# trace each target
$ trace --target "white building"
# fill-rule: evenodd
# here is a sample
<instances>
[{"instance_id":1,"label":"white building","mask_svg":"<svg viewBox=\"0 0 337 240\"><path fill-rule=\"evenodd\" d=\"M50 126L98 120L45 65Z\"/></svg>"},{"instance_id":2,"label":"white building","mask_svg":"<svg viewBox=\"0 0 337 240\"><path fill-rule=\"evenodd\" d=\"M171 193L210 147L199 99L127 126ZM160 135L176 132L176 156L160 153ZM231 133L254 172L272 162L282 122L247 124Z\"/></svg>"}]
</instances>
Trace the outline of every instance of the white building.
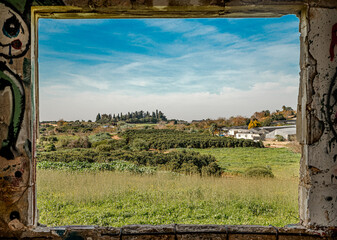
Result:
<instances>
[{"instance_id":1,"label":"white building","mask_svg":"<svg viewBox=\"0 0 337 240\"><path fill-rule=\"evenodd\" d=\"M291 127L287 128L277 129L267 134L266 135L266 139L275 139L277 134L278 135L282 136L287 140L291 140L295 138L296 134L296 127Z\"/></svg>"},{"instance_id":2,"label":"white building","mask_svg":"<svg viewBox=\"0 0 337 240\"><path fill-rule=\"evenodd\" d=\"M263 139L262 135L258 134L259 133L246 132L242 132L240 133L236 133L234 137L238 139L248 139L256 141L263 140Z\"/></svg>"}]
</instances>

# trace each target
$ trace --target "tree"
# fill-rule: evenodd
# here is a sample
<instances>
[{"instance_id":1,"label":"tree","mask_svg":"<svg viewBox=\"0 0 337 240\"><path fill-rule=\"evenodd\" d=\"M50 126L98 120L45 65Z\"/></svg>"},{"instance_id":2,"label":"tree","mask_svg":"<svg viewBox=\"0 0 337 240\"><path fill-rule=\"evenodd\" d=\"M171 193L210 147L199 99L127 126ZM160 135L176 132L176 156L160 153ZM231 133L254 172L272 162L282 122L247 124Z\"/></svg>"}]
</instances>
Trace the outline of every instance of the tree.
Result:
<instances>
[{"instance_id":1,"label":"tree","mask_svg":"<svg viewBox=\"0 0 337 240\"><path fill-rule=\"evenodd\" d=\"M276 113L272 115L272 119L277 121L282 120L286 120L286 119L282 113Z\"/></svg>"},{"instance_id":2,"label":"tree","mask_svg":"<svg viewBox=\"0 0 337 240\"><path fill-rule=\"evenodd\" d=\"M101 117L102 118L98 121L101 123L107 123L111 120L109 120L109 115L107 114L102 114Z\"/></svg>"},{"instance_id":3,"label":"tree","mask_svg":"<svg viewBox=\"0 0 337 240\"><path fill-rule=\"evenodd\" d=\"M275 138L276 140L282 142L280 141L285 141L285 138L281 135L275 135Z\"/></svg>"},{"instance_id":4,"label":"tree","mask_svg":"<svg viewBox=\"0 0 337 240\"><path fill-rule=\"evenodd\" d=\"M96 117L96 122L98 122L101 118L101 116L99 112Z\"/></svg>"},{"instance_id":5,"label":"tree","mask_svg":"<svg viewBox=\"0 0 337 240\"><path fill-rule=\"evenodd\" d=\"M166 116L160 111L158 113L158 120L165 121L167 120Z\"/></svg>"},{"instance_id":6,"label":"tree","mask_svg":"<svg viewBox=\"0 0 337 240\"><path fill-rule=\"evenodd\" d=\"M57 126L60 127L64 125L65 125L65 121L62 119L61 119L57 121Z\"/></svg>"},{"instance_id":7,"label":"tree","mask_svg":"<svg viewBox=\"0 0 337 240\"><path fill-rule=\"evenodd\" d=\"M282 107L283 112L284 111L292 111L294 110L290 107L286 107L284 104Z\"/></svg>"},{"instance_id":8,"label":"tree","mask_svg":"<svg viewBox=\"0 0 337 240\"><path fill-rule=\"evenodd\" d=\"M264 118L266 119L261 122L261 126L271 126L272 122L272 118L270 117L266 117L268 118Z\"/></svg>"},{"instance_id":9,"label":"tree","mask_svg":"<svg viewBox=\"0 0 337 240\"><path fill-rule=\"evenodd\" d=\"M213 137L214 135L214 134L217 129L217 124L216 123L212 123L209 129L209 130L212 135Z\"/></svg>"},{"instance_id":10,"label":"tree","mask_svg":"<svg viewBox=\"0 0 337 240\"><path fill-rule=\"evenodd\" d=\"M252 119L250 122L248 126L248 129L259 127L261 126L261 123L255 119L254 122Z\"/></svg>"}]
</instances>

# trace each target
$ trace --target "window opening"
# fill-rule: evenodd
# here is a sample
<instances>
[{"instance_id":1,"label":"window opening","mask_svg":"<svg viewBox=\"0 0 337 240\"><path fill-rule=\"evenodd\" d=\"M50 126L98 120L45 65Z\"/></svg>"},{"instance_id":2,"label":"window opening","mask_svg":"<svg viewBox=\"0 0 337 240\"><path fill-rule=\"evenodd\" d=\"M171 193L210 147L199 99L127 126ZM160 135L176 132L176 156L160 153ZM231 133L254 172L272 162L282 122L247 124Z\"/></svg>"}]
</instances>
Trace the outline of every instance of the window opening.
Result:
<instances>
[{"instance_id":1,"label":"window opening","mask_svg":"<svg viewBox=\"0 0 337 240\"><path fill-rule=\"evenodd\" d=\"M298 19L292 15L271 19L149 19L71 20L39 19L40 134L38 148L38 206L40 214L40 223L51 226L80 224L87 225L121 226L127 224L167 224L171 223L202 224L251 224L283 226L288 223L298 222L297 197L297 180L300 155L293 152L297 145L290 142L291 147L277 149L286 139L279 126L294 125L299 71L298 63L299 55ZM265 141L268 136L277 141ZM263 139L265 148L260 148Z\"/></svg>"}]
</instances>

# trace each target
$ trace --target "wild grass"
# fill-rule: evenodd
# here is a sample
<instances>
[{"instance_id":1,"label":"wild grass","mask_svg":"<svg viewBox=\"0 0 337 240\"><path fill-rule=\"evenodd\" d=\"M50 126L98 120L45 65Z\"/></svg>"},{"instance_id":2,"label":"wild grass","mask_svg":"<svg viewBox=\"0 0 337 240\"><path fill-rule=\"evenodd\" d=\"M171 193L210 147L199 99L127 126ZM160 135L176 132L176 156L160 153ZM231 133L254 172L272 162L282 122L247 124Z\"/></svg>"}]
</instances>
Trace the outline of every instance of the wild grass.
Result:
<instances>
[{"instance_id":1,"label":"wild grass","mask_svg":"<svg viewBox=\"0 0 337 240\"><path fill-rule=\"evenodd\" d=\"M172 173L160 173L153 175L137 175L128 173L108 172L81 172L55 171L38 169L37 183L38 193L37 198L40 217L39 222L50 226L71 225L84 225L121 226L129 224L170 224L174 223L185 224L250 224L283 226L290 223L298 223L297 190L298 183L297 179L292 177L288 178L260 179L236 177L207 177L179 175Z\"/></svg>"},{"instance_id":2,"label":"wild grass","mask_svg":"<svg viewBox=\"0 0 337 240\"><path fill-rule=\"evenodd\" d=\"M192 149L189 151L196 151L202 154L209 154L213 156L217 159L219 166L223 168L227 173L234 175L244 173L247 168L255 166L261 166L271 168L273 173L276 178L288 179L289 178L297 178L299 173L299 169L300 153L296 153L292 151L287 148L256 148L250 147L248 148L219 148L197 149Z\"/></svg>"}]
</instances>

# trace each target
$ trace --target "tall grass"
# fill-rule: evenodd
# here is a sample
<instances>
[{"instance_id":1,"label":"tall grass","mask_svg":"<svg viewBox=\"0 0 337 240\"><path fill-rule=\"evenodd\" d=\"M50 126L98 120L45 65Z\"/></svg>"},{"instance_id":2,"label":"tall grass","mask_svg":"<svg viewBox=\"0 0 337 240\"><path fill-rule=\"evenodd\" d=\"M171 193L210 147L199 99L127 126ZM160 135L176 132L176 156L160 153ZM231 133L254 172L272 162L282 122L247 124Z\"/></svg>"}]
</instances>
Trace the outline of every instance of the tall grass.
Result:
<instances>
[{"instance_id":1,"label":"tall grass","mask_svg":"<svg viewBox=\"0 0 337 240\"><path fill-rule=\"evenodd\" d=\"M286 148L254 148L250 147L248 148L219 148L197 149L190 149L190 151L196 151L202 154L209 154L213 156L217 159L219 166L223 168L227 173L232 174L240 174L244 173L247 168L255 166L259 166L270 167L276 178L288 179L289 178L297 178L299 173L300 153L296 153Z\"/></svg>"},{"instance_id":2,"label":"tall grass","mask_svg":"<svg viewBox=\"0 0 337 240\"><path fill-rule=\"evenodd\" d=\"M53 226L58 225L89 224L107 226L120 226L128 224L169 224L173 223L198 224L251 224L283 226L290 223L298 223L297 190L298 183L297 178L254 179L250 178L233 177L219 178L179 175L171 173L160 173L153 175L137 175L128 173L108 172L73 172L44 170L40 169L38 173L38 205L40 216L40 223Z\"/></svg>"}]
</instances>

